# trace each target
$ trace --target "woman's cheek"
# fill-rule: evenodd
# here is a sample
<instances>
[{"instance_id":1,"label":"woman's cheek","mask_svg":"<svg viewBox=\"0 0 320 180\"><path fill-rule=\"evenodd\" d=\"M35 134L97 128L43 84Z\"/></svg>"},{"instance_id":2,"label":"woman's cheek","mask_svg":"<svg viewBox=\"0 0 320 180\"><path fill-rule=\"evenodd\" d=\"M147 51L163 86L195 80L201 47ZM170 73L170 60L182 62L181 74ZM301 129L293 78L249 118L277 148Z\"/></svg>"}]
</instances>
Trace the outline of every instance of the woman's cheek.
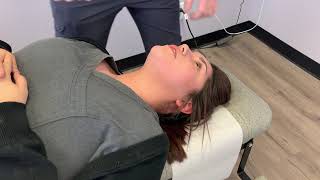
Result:
<instances>
[{"instance_id":1,"label":"woman's cheek","mask_svg":"<svg viewBox=\"0 0 320 180\"><path fill-rule=\"evenodd\" d=\"M186 72L184 77L181 77L184 79L182 79L185 83L187 86L192 86L195 82L195 72L194 74L193 70L190 70Z\"/></svg>"}]
</instances>

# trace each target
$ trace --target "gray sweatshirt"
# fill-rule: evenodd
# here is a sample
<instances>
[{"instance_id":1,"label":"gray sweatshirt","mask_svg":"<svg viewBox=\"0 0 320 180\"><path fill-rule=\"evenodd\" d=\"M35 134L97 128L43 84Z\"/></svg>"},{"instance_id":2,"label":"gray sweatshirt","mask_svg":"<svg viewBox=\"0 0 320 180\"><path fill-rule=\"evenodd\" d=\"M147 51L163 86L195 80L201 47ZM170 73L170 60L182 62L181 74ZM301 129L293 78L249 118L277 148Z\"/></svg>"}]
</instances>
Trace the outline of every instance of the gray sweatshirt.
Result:
<instances>
[{"instance_id":1,"label":"gray sweatshirt","mask_svg":"<svg viewBox=\"0 0 320 180\"><path fill-rule=\"evenodd\" d=\"M27 114L31 128L38 134L44 143L47 151L48 157L57 167L59 179L69 179L73 176L87 163L103 154L107 154L121 148L134 144L163 133L159 123L158 116L149 105L148 105L129 88L120 82L104 74L95 71L96 66L105 58L115 71L118 71L112 57L104 53L92 45L84 42L59 38L37 41L36 42L15 53L18 65L22 73L27 78L29 89L29 97L27 105Z\"/></svg>"}]
</instances>

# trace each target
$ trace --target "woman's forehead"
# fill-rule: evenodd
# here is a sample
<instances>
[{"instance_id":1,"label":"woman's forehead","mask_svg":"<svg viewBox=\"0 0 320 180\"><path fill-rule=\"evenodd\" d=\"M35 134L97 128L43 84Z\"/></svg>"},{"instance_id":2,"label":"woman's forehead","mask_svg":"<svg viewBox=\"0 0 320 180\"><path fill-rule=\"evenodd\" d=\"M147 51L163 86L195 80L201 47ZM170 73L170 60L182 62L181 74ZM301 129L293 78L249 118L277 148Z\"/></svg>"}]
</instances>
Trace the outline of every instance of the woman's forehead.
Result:
<instances>
[{"instance_id":1,"label":"woman's forehead","mask_svg":"<svg viewBox=\"0 0 320 180\"><path fill-rule=\"evenodd\" d=\"M208 60L205 54L199 50L193 50L192 49L193 53L196 53L203 57L207 62Z\"/></svg>"}]
</instances>

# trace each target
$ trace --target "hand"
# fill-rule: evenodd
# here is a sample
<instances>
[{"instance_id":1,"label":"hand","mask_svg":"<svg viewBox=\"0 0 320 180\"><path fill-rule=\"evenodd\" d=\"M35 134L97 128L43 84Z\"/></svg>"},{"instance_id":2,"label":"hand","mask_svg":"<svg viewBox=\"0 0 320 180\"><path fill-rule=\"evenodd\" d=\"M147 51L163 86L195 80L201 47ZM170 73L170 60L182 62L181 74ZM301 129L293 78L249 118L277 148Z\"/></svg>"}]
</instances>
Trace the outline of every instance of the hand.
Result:
<instances>
[{"instance_id":1,"label":"hand","mask_svg":"<svg viewBox=\"0 0 320 180\"><path fill-rule=\"evenodd\" d=\"M26 79L22 76L18 70L15 58L11 53L5 50L1 49L0 50L0 71L2 71L3 75L0 79L0 103L5 102L17 102L25 104L26 103L28 94L27 83ZM13 78L15 82L12 81L11 74L13 74Z\"/></svg>"},{"instance_id":2,"label":"hand","mask_svg":"<svg viewBox=\"0 0 320 180\"><path fill-rule=\"evenodd\" d=\"M5 72L4 68L3 63L5 59L5 58L9 58L10 52L9 52L5 50L0 48L0 79L4 78L5 76Z\"/></svg>"},{"instance_id":3,"label":"hand","mask_svg":"<svg viewBox=\"0 0 320 180\"><path fill-rule=\"evenodd\" d=\"M189 15L191 19L199 19L205 17L211 16L215 14L216 10L217 3L216 0L199 0L199 5L196 11L194 12L190 12L193 4L194 0L185 0L184 3L184 11Z\"/></svg>"}]
</instances>

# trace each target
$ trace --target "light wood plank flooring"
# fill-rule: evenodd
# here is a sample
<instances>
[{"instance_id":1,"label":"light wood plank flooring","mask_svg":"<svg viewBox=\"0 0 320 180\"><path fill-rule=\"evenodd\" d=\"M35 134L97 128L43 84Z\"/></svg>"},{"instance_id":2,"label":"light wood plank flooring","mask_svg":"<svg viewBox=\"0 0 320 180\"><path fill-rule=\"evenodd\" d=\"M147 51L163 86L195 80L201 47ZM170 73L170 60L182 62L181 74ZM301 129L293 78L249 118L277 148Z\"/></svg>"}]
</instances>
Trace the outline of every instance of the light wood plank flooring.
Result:
<instances>
[{"instance_id":1,"label":"light wood plank flooring","mask_svg":"<svg viewBox=\"0 0 320 180\"><path fill-rule=\"evenodd\" d=\"M247 166L246 170L251 177L256 177L262 175L266 176L268 180L320 180L320 81L292 63L249 34L243 34L235 38L222 47L216 47L203 50L210 60L217 65L227 68L251 89L264 99L270 106L273 112L273 116L271 128L264 134L255 139L254 144ZM239 179L234 171L230 179Z\"/></svg>"}]
</instances>

